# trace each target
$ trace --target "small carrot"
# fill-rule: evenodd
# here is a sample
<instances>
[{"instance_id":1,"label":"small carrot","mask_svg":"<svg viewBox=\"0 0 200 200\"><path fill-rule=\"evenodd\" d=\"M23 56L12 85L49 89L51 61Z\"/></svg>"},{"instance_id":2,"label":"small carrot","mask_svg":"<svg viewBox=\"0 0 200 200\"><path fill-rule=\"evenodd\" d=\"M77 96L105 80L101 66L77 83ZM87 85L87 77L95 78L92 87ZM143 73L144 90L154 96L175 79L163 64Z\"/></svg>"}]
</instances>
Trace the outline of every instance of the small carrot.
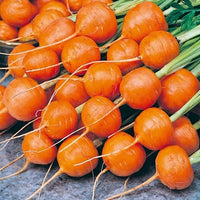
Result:
<instances>
[{"instance_id":1,"label":"small carrot","mask_svg":"<svg viewBox=\"0 0 200 200\"><path fill-rule=\"evenodd\" d=\"M37 82L32 79L28 77L23 77L21 78L16 78L9 83L5 90L3 97L3 101L11 116L12 116L16 119L22 121L29 121L33 119L37 116L37 112L45 107L45 106L47 102L47 98L45 92L42 88Z\"/></svg>"},{"instance_id":2,"label":"small carrot","mask_svg":"<svg viewBox=\"0 0 200 200\"><path fill-rule=\"evenodd\" d=\"M24 57L23 62L23 67L27 76L39 82L41 82L49 80L57 76L60 71L59 58L55 51L52 50L48 48L42 49L38 49L38 47L35 47L35 51L28 52ZM52 67L47 67L50 66Z\"/></svg>"},{"instance_id":3,"label":"small carrot","mask_svg":"<svg viewBox=\"0 0 200 200\"><path fill-rule=\"evenodd\" d=\"M164 77L161 80L161 84L163 89L160 96L159 95L158 102L159 106L168 112L172 114L178 110L200 89L200 85L199 81L189 70L185 69L181 69L174 72L174 73Z\"/></svg>"},{"instance_id":4,"label":"small carrot","mask_svg":"<svg viewBox=\"0 0 200 200\"><path fill-rule=\"evenodd\" d=\"M30 163L44 165L49 164L53 161L55 160L57 152L57 148L56 148L52 139L51 139L43 133L40 133L39 131L35 131L25 136L22 143L22 148L26 161L25 165L18 171L14 173L4 177L1 177L0 180L3 180L19 174L26 170L28 166Z\"/></svg>"},{"instance_id":5,"label":"small carrot","mask_svg":"<svg viewBox=\"0 0 200 200\"><path fill-rule=\"evenodd\" d=\"M189 155L190 155L199 149L199 136L197 131L193 125L188 117L184 116L183 116L174 121L173 124L174 130L173 135L172 144L181 146L187 153Z\"/></svg>"}]
</instances>

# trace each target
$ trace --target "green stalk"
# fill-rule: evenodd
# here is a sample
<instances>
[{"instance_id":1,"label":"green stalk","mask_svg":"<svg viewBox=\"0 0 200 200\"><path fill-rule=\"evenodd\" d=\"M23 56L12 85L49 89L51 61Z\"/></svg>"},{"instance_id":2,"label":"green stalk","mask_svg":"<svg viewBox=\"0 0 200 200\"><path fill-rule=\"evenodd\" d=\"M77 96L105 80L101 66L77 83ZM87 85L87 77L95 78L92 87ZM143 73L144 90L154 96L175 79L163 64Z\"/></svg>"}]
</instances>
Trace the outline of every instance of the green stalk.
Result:
<instances>
[{"instance_id":1,"label":"green stalk","mask_svg":"<svg viewBox=\"0 0 200 200\"><path fill-rule=\"evenodd\" d=\"M197 77L199 77L200 75L200 63L199 63L195 66L197 67L195 67L190 71Z\"/></svg>"},{"instance_id":2,"label":"green stalk","mask_svg":"<svg viewBox=\"0 0 200 200\"><path fill-rule=\"evenodd\" d=\"M200 129L200 120L199 120L193 124L193 126L196 130Z\"/></svg>"},{"instance_id":3,"label":"green stalk","mask_svg":"<svg viewBox=\"0 0 200 200\"><path fill-rule=\"evenodd\" d=\"M200 103L200 89L185 105L171 116L170 117L171 121L173 122L179 118L180 117L184 115L197 105Z\"/></svg>"},{"instance_id":4,"label":"green stalk","mask_svg":"<svg viewBox=\"0 0 200 200\"><path fill-rule=\"evenodd\" d=\"M192 165L196 163L200 162L200 149L198 150L189 157L190 162Z\"/></svg>"}]
</instances>

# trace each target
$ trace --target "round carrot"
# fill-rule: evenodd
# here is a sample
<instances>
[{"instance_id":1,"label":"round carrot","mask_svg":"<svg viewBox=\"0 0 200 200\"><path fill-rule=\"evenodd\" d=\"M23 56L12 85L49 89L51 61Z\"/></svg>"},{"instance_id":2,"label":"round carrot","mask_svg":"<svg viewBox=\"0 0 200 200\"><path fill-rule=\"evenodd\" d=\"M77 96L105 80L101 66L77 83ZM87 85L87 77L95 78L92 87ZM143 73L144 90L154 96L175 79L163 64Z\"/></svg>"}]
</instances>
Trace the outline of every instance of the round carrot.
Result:
<instances>
[{"instance_id":1,"label":"round carrot","mask_svg":"<svg viewBox=\"0 0 200 200\"><path fill-rule=\"evenodd\" d=\"M46 3L40 8L40 12L42 12L50 10L56 10L62 13L64 17L66 17L70 15L70 14L65 4L61 2L56 0L51 0L53 1L50 1Z\"/></svg>"},{"instance_id":2,"label":"round carrot","mask_svg":"<svg viewBox=\"0 0 200 200\"><path fill-rule=\"evenodd\" d=\"M85 88L83 81L80 80L78 76L74 75L73 76L69 78L70 75L66 75L62 76L63 79L57 81L54 91L55 91L55 98L58 100L64 100L68 101L75 107L76 107L82 104L89 99L89 96L86 91ZM69 79L66 81L65 83L65 79Z\"/></svg>"},{"instance_id":3,"label":"round carrot","mask_svg":"<svg viewBox=\"0 0 200 200\"><path fill-rule=\"evenodd\" d=\"M93 3L95 1L99 1L109 5L110 4L114 2L111 0L82 0L82 6L84 6L90 3Z\"/></svg>"},{"instance_id":4,"label":"round carrot","mask_svg":"<svg viewBox=\"0 0 200 200\"><path fill-rule=\"evenodd\" d=\"M19 77L23 77L25 73L25 71L23 67L23 60L26 53L19 54L13 55L11 54L16 53L17 53L36 48L32 44L28 43L22 43L13 48L13 49L8 57L8 73L12 75L15 78Z\"/></svg>"},{"instance_id":5,"label":"round carrot","mask_svg":"<svg viewBox=\"0 0 200 200\"><path fill-rule=\"evenodd\" d=\"M118 130L120 128L121 124L121 114L119 108L116 108L115 104L112 101L105 97L101 96L95 96L91 98L84 104L84 105L82 109L81 116L82 122L86 129L85 134L89 131L93 132L96 135L100 137L106 138L107 137Z\"/></svg>"},{"instance_id":6,"label":"round carrot","mask_svg":"<svg viewBox=\"0 0 200 200\"><path fill-rule=\"evenodd\" d=\"M2 40L6 40L4 41L9 40L11 40L17 37L18 32L16 28L6 23L5 21L1 20L0 21L0 39Z\"/></svg>"},{"instance_id":7,"label":"round carrot","mask_svg":"<svg viewBox=\"0 0 200 200\"><path fill-rule=\"evenodd\" d=\"M141 3L140 3L134 7L128 10L127 14L124 18L124 20L122 28L122 38L130 38L138 42L139 42L146 36L153 31L163 30L166 31L168 30L168 25L161 9L154 3L149 1L145 1Z\"/></svg>"},{"instance_id":8,"label":"round carrot","mask_svg":"<svg viewBox=\"0 0 200 200\"><path fill-rule=\"evenodd\" d=\"M24 154L23 154L16 159L12 161L1 169L3 169L21 158L25 156L26 160L26 161L23 167L18 171L14 173L4 177L1 177L0 180L3 180L12 177L21 173L26 170L29 164L31 163L36 164L45 165L49 164L55 160L57 153L57 149L53 141L49 137L42 133L38 131L33 131L25 136L22 143L22 150Z\"/></svg>"},{"instance_id":9,"label":"round carrot","mask_svg":"<svg viewBox=\"0 0 200 200\"><path fill-rule=\"evenodd\" d=\"M140 188L141 188L150 183L156 179L158 179L165 185L170 189L182 190L190 186L194 178L194 173L188 156L184 149L177 145L173 145L163 148L165 149L160 150L157 156L155 161L156 165L156 170L155 174L143 183L133 188L126 191L113 196L109 198L106 199L108 200L113 199L122 195L128 194Z\"/></svg>"},{"instance_id":10,"label":"round carrot","mask_svg":"<svg viewBox=\"0 0 200 200\"><path fill-rule=\"evenodd\" d=\"M134 131L136 138L136 142L138 139L138 142L147 148L151 150L159 150L171 144L173 136L173 126L171 121L169 117L166 112L165 112L161 109L156 107L152 107L144 110L136 117L134 125Z\"/></svg>"},{"instance_id":11,"label":"round carrot","mask_svg":"<svg viewBox=\"0 0 200 200\"><path fill-rule=\"evenodd\" d=\"M15 124L18 121L10 115L7 110L5 112L0 114L0 130L3 130L8 128ZM6 87L2 85L0 85L0 110L2 110L6 107L5 106L3 102L3 95Z\"/></svg>"},{"instance_id":12,"label":"round carrot","mask_svg":"<svg viewBox=\"0 0 200 200\"><path fill-rule=\"evenodd\" d=\"M41 114L41 121L39 129L51 138L55 140L63 138L76 130L78 121L78 116L76 111L74 107L67 101L52 101L44 108Z\"/></svg>"},{"instance_id":13,"label":"round carrot","mask_svg":"<svg viewBox=\"0 0 200 200\"><path fill-rule=\"evenodd\" d=\"M39 82L42 82L48 80L57 76L60 71L59 58L57 54L52 50L48 48L42 49L37 49L38 47L37 48L36 46L35 51L28 52L24 57L23 62L23 67L27 75L28 76ZM52 66L50 67L47 66Z\"/></svg>"},{"instance_id":14,"label":"round carrot","mask_svg":"<svg viewBox=\"0 0 200 200\"><path fill-rule=\"evenodd\" d=\"M65 42L55 45L50 45L51 44L52 44L61 40L65 38L74 33L75 29L75 23L71 20L67 18L63 17L59 17L61 18L56 19L51 23L42 31L41 32L38 39L40 47L41 46L44 46L49 45L51 46L48 48L51 48L53 50L60 56L61 53L63 48L64 48Z\"/></svg>"},{"instance_id":15,"label":"round carrot","mask_svg":"<svg viewBox=\"0 0 200 200\"><path fill-rule=\"evenodd\" d=\"M3 97L3 101L11 116L12 116L18 120L23 121L29 121L33 119L37 116L37 112L41 109L43 109L46 104L47 99L46 95L44 91L38 83L34 80L28 77L23 77L21 78L16 78L9 83L5 90Z\"/></svg>"},{"instance_id":16,"label":"round carrot","mask_svg":"<svg viewBox=\"0 0 200 200\"><path fill-rule=\"evenodd\" d=\"M134 58L138 56L139 56L139 46L134 40L126 38L125 38L118 41L109 47L107 53L107 60L122 60ZM114 63L118 65L123 75L127 74L129 72L133 69L137 67L141 66L142 62L141 60L136 60L138 61L126 62L122 62Z\"/></svg>"},{"instance_id":17,"label":"round carrot","mask_svg":"<svg viewBox=\"0 0 200 200\"><path fill-rule=\"evenodd\" d=\"M31 21L30 23L27 24L19 28L18 35L19 41L23 42L26 41L30 41L35 39L33 32L32 25Z\"/></svg>"},{"instance_id":18,"label":"round carrot","mask_svg":"<svg viewBox=\"0 0 200 200\"><path fill-rule=\"evenodd\" d=\"M61 59L63 63L63 65L68 72L72 73L76 70L82 65L86 64L92 61L96 61L100 60L101 56L101 54L99 48L95 42L91 38L84 36L77 36L79 37L75 37L67 41L66 42L62 51L61 55ZM88 65L86 65L80 69L83 70L79 72L76 74L83 75L85 72L84 68L85 69L86 69L90 66Z\"/></svg>"},{"instance_id":19,"label":"round carrot","mask_svg":"<svg viewBox=\"0 0 200 200\"><path fill-rule=\"evenodd\" d=\"M183 116L174 121L173 124L173 128L174 128L172 144L174 145L178 145L184 149L187 153L189 155L190 155L199 149L199 136L196 129L195 129L190 120L190 119L185 116Z\"/></svg>"},{"instance_id":20,"label":"round carrot","mask_svg":"<svg viewBox=\"0 0 200 200\"><path fill-rule=\"evenodd\" d=\"M38 39L40 34L46 27L48 25L56 19L60 18L58 17L63 17L63 14L57 10L48 10L50 11L42 12L39 13L33 18L32 23L32 27L34 36L37 41Z\"/></svg>"},{"instance_id":21,"label":"round carrot","mask_svg":"<svg viewBox=\"0 0 200 200\"><path fill-rule=\"evenodd\" d=\"M122 79L122 75L120 70L118 66L116 64L112 63L108 63L104 62L106 63L100 63L92 64L89 68L85 74L83 78L84 84L86 91L90 97L97 96L103 96L108 98L112 100L116 99L119 95L120 94L119 89L120 84Z\"/></svg>"},{"instance_id":22,"label":"round carrot","mask_svg":"<svg viewBox=\"0 0 200 200\"><path fill-rule=\"evenodd\" d=\"M107 169L117 176L129 176L136 172L140 170L144 163L146 159L146 154L144 149L139 143L131 146L127 149L123 150L123 148L133 143L135 139L130 135L124 132L119 132L107 139L103 146L102 153L102 157Z\"/></svg>"},{"instance_id":23,"label":"round carrot","mask_svg":"<svg viewBox=\"0 0 200 200\"><path fill-rule=\"evenodd\" d=\"M143 62L145 65L150 67L153 69L160 69L165 65L175 58L179 53L179 46L178 42L174 36L169 32L165 31L153 31L148 35L144 38L142 40L140 43L140 52L141 58Z\"/></svg>"},{"instance_id":24,"label":"round carrot","mask_svg":"<svg viewBox=\"0 0 200 200\"><path fill-rule=\"evenodd\" d=\"M37 11L36 7L28 0L7 0L2 2L0 8L1 18L7 23L12 26L16 27L20 27L24 25L29 23L35 15L36 15Z\"/></svg>"},{"instance_id":25,"label":"round carrot","mask_svg":"<svg viewBox=\"0 0 200 200\"><path fill-rule=\"evenodd\" d=\"M160 81L153 71L149 69L144 67L140 67L140 68L135 69L125 75L121 82L120 87L120 92L122 97L127 104L131 107L135 109L144 109L153 106L156 102L161 92L161 85Z\"/></svg>"},{"instance_id":26,"label":"round carrot","mask_svg":"<svg viewBox=\"0 0 200 200\"><path fill-rule=\"evenodd\" d=\"M41 132L35 130L35 131L26 135L22 143L22 149L26 158L26 160L30 163L45 165L50 163L55 160L57 153L57 149L52 140L48 136Z\"/></svg>"},{"instance_id":27,"label":"round carrot","mask_svg":"<svg viewBox=\"0 0 200 200\"><path fill-rule=\"evenodd\" d=\"M160 96L158 99L158 103L161 108L172 114L174 113L182 107L192 96L196 94L196 93L200 88L200 84L198 80L189 70L185 69L181 69L161 79L162 91Z\"/></svg>"}]
</instances>

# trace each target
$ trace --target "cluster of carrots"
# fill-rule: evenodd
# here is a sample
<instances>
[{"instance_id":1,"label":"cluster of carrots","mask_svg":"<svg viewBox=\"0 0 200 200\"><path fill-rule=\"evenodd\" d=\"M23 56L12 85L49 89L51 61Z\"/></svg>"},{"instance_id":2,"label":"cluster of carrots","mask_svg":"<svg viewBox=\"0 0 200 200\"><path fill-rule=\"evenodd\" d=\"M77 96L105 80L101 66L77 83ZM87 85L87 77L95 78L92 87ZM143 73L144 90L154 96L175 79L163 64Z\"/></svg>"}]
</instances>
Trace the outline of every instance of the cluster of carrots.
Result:
<instances>
[{"instance_id":1,"label":"cluster of carrots","mask_svg":"<svg viewBox=\"0 0 200 200\"><path fill-rule=\"evenodd\" d=\"M25 126L9 138L0 142L2 151L10 141L22 137L22 155L1 168L0 172L21 158L27 158L24 167L15 173L0 177L0 181L22 173L31 164L48 165L57 160L60 169L48 180L43 182L41 187L26 199L31 199L59 175L64 173L72 177L81 177L91 173L98 165L101 158L105 166L104 170L98 175L94 183L92 199L95 199L95 190L100 176L107 171L117 176L124 177L130 176L141 170L148 156L147 152L156 152L156 172L152 177L142 184L124 192L108 198L112 199L132 192L157 179L169 188L181 190L190 186L194 178L193 163L199 162L199 137L198 130L200 126L199 118L200 114L200 84L199 80L200 70L200 44L199 40L200 32L199 24L187 31L175 28L183 16L179 15L176 24L169 24L164 13L171 12L176 8L182 8L182 2L172 3L172 1L138 1L84 0L80 1L66 0L2 0L0 4L0 38L2 43L7 44L14 42L18 43L9 54L0 52L4 56L8 56L7 66L5 76L1 79L0 92L0 129L4 135L17 123L24 122ZM200 2L185 1L189 8L200 6ZM3 81L10 75L14 78L8 85L4 86ZM31 126L31 130L24 134L18 135L26 126ZM195 117L195 122L188 117L191 111ZM29 41L35 41L34 45Z\"/></svg>"}]
</instances>

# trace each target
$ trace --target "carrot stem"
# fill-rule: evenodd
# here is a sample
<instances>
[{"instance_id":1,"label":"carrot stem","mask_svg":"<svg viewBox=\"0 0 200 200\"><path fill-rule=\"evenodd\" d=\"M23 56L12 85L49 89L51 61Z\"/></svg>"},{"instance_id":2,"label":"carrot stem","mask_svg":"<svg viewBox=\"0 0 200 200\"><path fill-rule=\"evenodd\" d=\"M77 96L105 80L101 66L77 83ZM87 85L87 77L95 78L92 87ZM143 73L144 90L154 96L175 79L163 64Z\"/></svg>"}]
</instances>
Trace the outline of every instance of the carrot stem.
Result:
<instances>
[{"instance_id":1,"label":"carrot stem","mask_svg":"<svg viewBox=\"0 0 200 200\"><path fill-rule=\"evenodd\" d=\"M190 162L192 165L196 163L200 162L200 149L198 150L189 157Z\"/></svg>"},{"instance_id":2,"label":"carrot stem","mask_svg":"<svg viewBox=\"0 0 200 200\"><path fill-rule=\"evenodd\" d=\"M193 126L196 130L200 129L200 120L199 120L193 124Z\"/></svg>"},{"instance_id":3,"label":"carrot stem","mask_svg":"<svg viewBox=\"0 0 200 200\"><path fill-rule=\"evenodd\" d=\"M185 105L171 116L170 117L171 121L173 122L185 114L193 108L200 103L200 89Z\"/></svg>"}]
</instances>

